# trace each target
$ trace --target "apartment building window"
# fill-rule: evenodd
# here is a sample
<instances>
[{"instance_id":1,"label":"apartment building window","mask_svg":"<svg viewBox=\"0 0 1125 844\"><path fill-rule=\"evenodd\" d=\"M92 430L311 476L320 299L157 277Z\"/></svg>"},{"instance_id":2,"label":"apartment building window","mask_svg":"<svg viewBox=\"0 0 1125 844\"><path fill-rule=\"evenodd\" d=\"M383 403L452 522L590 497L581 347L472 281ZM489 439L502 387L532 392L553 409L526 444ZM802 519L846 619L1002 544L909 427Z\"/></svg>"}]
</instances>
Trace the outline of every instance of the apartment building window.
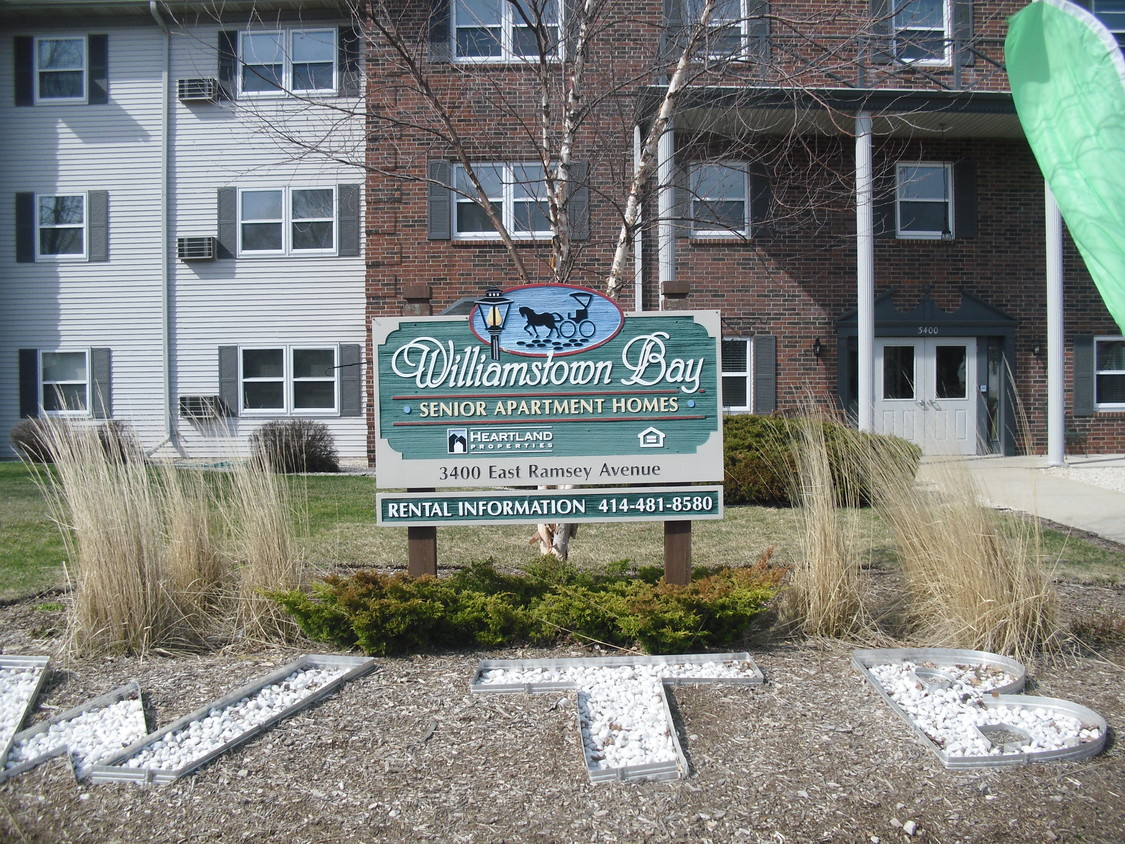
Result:
<instances>
[{"instance_id":1,"label":"apartment building window","mask_svg":"<svg viewBox=\"0 0 1125 844\"><path fill-rule=\"evenodd\" d=\"M59 193L16 193L15 198L16 260L21 263L82 261L103 262L109 260L108 213L108 193L104 191L86 191Z\"/></svg>"},{"instance_id":2,"label":"apartment building window","mask_svg":"<svg viewBox=\"0 0 1125 844\"><path fill-rule=\"evenodd\" d=\"M301 347L242 347L240 356L241 410L244 414L334 414L338 411L336 347Z\"/></svg>"},{"instance_id":3,"label":"apartment building window","mask_svg":"<svg viewBox=\"0 0 1125 844\"><path fill-rule=\"evenodd\" d=\"M750 232L748 209L749 205L749 181L745 166L711 163L692 164L689 173L690 184L692 235L696 237L749 236Z\"/></svg>"},{"instance_id":4,"label":"apartment building window","mask_svg":"<svg viewBox=\"0 0 1125 844\"><path fill-rule=\"evenodd\" d=\"M239 194L239 255L275 255L334 254L336 250L336 191L334 187L321 188L288 188L257 190L242 189Z\"/></svg>"},{"instance_id":5,"label":"apartment building window","mask_svg":"<svg viewBox=\"0 0 1125 844\"><path fill-rule=\"evenodd\" d=\"M509 61L539 57L541 50L537 29L546 36L545 50L547 58L557 58L559 54L560 15L558 0L456 0L452 5L452 40L454 57L465 61Z\"/></svg>"},{"instance_id":6,"label":"apartment building window","mask_svg":"<svg viewBox=\"0 0 1125 844\"><path fill-rule=\"evenodd\" d=\"M724 338L721 342L722 390L724 410L728 412L750 412L752 408L751 402L752 396L753 372L751 365L752 340L746 338Z\"/></svg>"},{"instance_id":7,"label":"apartment building window","mask_svg":"<svg viewBox=\"0 0 1125 844\"><path fill-rule=\"evenodd\" d=\"M16 36L13 40L15 106L84 104L95 105L108 103L108 36L103 34L46 37Z\"/></svg>"},{"instance_id":8,"label":"apartment building window","mask_svg":"<svg viewBox=\"0 0 1125 844\"><path fill-rule=\"evenodd\" d=\"M40 195L36 197L37 219L36 253L39 260L62 259L84 260L86 256L86 194L61 194L57 195Z\"/></svg>"},{"instance_id":9,"label":"apartment building window","mask_svg":"<svg viewBox=\"0 0 1125 844\"><path fill-rule=\"evenodd\" d=\"M1096 410L1106 410L1125 411L1125 337L1117 336L1094 337L1094 398Z\"/></svg>"},{"instance_id":10,"label":"apartment building window","mask_svg":"<svg viewBox=\"0 0 1125 844\"><path fill-rule=\"evenodd\" d=\"M896 229L898 238L911 239L949 239L954 236L953 211L953 180L950 165L943 163L920 163L900 164L896 168Z\"/></svg>"},{"instance_id":11,"label":"apartment building window","mask_svg":"<svg viewBox=\"0 0 1125 844\"><path fill-rule=\"evenodd\" d=\"M89 408L89 368L88 351L77 351L40 352L40 405L45 412L53 414L87 415Z\"/></svg>"},{"instance_id":12,"label":"apartment building window","mask_svg":"<svg viewBox=\"0 0 1125 844\"><path fill-rule=\"evenodd\" d=\"M18 356L20 413L22 417L34 417L44 414L99 418L109 418L111 414L111 351L107 348L76 349L72 347L59 349L19 349Z\"/></svg>"},{"instance_id":13,"label":"apartment building window","mask_svg":"<svg viewBox=\"0 0 1125 844\"><path fill-rule=\"evenodd\" d=\"M895 57L902 61L915 63L948 64L950 43L951 11L948 0L910 0L904 3L896 3L892 21Z\"/></svg>"},{"instance_id":14,"label":"apartment building window","mask_svg":"<svg viewBox=\"0 0 1125 844\"><path fill-rule=\"evenodd\" d=\"M1091 0L1090 9L1093 13L1115 37L1119 45L1125 47L1125 0Z\"/></svg>"},{"instance_id":15,"label":"apartment building window","mask_svg":"<svg viewBox=\"0 0 1125 844\"><path fill-rule=\"evenodd\" d=\"M473 169L493 209L497 211L506 229L513 237L526 239L549 238L552 234L548 215L544 169L540 163L480 163L473 165ZM455 169L455 200L453 204L453 236L458 239L499 238L486 210L477 200L477 192L464 168L458 164Z\"/></svg>"},{"instance_id":16,"label":"apartment building window","mask_svg":"<svg viewBox=\"0 0 1125 844\"><path fill-rule=\"evenodd\" d=\"M244 32L240 34L239 53L241 72L239 77L241 94L274 95L336 92L337 29L333 28L320 29Z\"/></svg>"},{"instance_id":17,"label":"apartment building window","mask_svg":"<svg viewBox=\"0 0 1125 844\"><path fill-rule=\"evenodd\" d=\"M716 0L711 16L703 50L708 59L716 61L746 61L763 58L768 50L767 38L769 34L767 12L768 4L763 0ZM705 0L686 0L687 26L699 21Z\"/></svg>"}]
</instances>

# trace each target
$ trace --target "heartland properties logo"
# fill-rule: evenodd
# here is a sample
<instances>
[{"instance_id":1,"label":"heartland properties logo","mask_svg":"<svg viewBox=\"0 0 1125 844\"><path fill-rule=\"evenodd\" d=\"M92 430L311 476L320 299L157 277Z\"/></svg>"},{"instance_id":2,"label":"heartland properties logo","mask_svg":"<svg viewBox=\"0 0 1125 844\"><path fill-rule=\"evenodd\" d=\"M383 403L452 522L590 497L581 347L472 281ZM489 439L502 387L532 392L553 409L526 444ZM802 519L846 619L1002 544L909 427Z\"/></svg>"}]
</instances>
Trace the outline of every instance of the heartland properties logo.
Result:
<instances>
[{"instance_id":1,"label":"heartland properties logo","mask_svg":"<svg viewBox=\"0 0 1125 844\"><path fill-rule=\"evenodd\" d=\"M447 428L448 454L504 454L516 452L527 453L544 453L553 451L553 432L549 429L489 429L473 427L475 428Z\"/></svg>"}]
</instances>

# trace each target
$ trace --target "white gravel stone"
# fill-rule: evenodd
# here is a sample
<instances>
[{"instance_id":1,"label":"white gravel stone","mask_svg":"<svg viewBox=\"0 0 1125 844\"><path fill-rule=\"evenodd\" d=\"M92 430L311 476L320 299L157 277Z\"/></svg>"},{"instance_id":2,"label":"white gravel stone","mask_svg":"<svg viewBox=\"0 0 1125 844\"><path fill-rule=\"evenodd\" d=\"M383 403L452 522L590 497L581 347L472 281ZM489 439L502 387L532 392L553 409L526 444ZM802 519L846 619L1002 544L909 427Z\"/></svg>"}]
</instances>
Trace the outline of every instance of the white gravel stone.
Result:
<instances>
[{"instance_id":1,"label":"white gravel stone","mask_svg":"<svg viewBox=\"0 0 1125 844\"><path fill-rule=\"evenodd\" d=\"M751 663L714 661L698 663L657 663L615 666L591 664L559 668L529 667L494 668L483 671L476 682L480 685L554 685L572 682L578 689L579 726L588 767L594 771L676 762L678 755L663 687L665 678L709 680L718 679L743 680L756 677L758 672Z\"/></svg>"},{"instance_id":2,"label":"white gravel stone","mask_svg":"<svg viewBox=\"0 0 1125 844\"><path fill-rule=\"evenodd\" d=\"M42 668L0 668L0 753L7 747L20 726L39 679Z\"/></svg>"},{"instance_id":3,"label":"white gravel stone","mask_svg":"<svg viewBox=\"0 0 1125 844\"><path fill-rule=\"evenodd\" d=\"M147 733L142 703L138 698L129 698L86 711L70 719L52 724L48 728L15 742L6 762L6 769L50 755L60 748L66 748L72 759L76 776L80 779L85 779L91 766L109 757L144 737Z\"/></svg>"},{"instance_id":4,"label":"white gravel stone","mask_svg":"<svg viewBox=\"0 0 1125 844\"><path fill-rule=\"evenodd\" d=\"M947 756L961 758L991 756L1014 753L1036 753L1063 749L1100 738L1100 730L1087 728L1077 719L1039 706L1010 705L986 706L986 691L1009 684L1014 678L999 669L990 670L970 665L940 666L940 673L950 679L929 683L919 677L928 678L924 667L906 662L871 666L869 671L904 712ZM1009 740L995 743L985 736L980 728L1000 727Z\"/></svg>"},{"instance_id":5,"label":"white gravel stone","mask_svg":"<svg viewBox=\"0 0 1125 844\"><path fill-rule=\"evenodd\" d=\"M175 731L165 734L119 764L123 767L175 772L187 767L252 729L261 725L313 695L316 691L350 670L344 668L312 668L295 671L280 681L224 707L211 710L206 716L192 721Z\"/></svg>"}]
</instances>

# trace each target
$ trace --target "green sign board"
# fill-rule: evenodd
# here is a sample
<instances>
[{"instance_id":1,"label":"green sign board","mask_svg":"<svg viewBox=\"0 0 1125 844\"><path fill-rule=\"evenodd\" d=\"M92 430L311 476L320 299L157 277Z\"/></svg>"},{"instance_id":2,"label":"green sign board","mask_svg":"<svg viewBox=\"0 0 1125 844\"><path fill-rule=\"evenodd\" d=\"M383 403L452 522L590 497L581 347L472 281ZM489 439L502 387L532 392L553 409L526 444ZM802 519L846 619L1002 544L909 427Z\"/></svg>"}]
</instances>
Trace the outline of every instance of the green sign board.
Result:
<instances>
[{"instance_id":1,"label":"green sign board","mask_svg":"<svg viewBox=\"0 0 1125 844\"><path fill-rule=\"evenodd\" d=\"M718 486L683 486L670 488L643 487L524 491L520 490L498 490L487 492L465 492L377 494L378 525L383 526L438 526L503 522L532 524L546 522L672 521L722 518L722 488Z\"/></svg>"},{"instance_id":2,"label":"green sign board","mask_svg":"<svg viewBox=\"0 0 1125 844\"><path fill-rule=\"evenodd\" d=\"M719 482L723 477L718 312L698 311L623 314L612 301L592 291L561 285L543 285L493 292L466 317L374 319L373 324L377 473L381 488L474 487L644 483Z\"/></svg>"}]
</instances>

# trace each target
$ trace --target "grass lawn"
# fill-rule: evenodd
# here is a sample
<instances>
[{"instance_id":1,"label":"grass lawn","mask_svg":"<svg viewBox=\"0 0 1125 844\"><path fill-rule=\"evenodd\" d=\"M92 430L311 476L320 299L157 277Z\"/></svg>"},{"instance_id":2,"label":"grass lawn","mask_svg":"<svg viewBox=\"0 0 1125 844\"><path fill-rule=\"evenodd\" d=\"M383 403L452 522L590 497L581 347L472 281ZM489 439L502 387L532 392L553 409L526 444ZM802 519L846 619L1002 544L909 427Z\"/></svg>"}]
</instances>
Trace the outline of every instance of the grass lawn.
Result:
<instances>
[{"instance_id":1,"label":"grass lawn","mask_svg":"<svg viewBox=\"0 0 1125 844\"><path fill-rule=\"evenodd\" d=\"M355 475L317 476L290 478L298 508L297 518L303 553L322 573L368 567L406 567L406 528L377 528L374 514L375 478ZM64 549L57 527L49 520L45 504L29 470L20 462L0 462L0 599L14 599L65 584ZM694 522L693 561L701 565L753 563L772 545L777 563L790 562L798 554L795 510L739 505L725 508L725 519ZM571 560L579 566L595 567L623 559L637 565L661 565L663 561L663 534L660 522L583 524L572 546ZM491 527L450 527L438 532L439 565L451 567L490 557L501 567L519 567L534 557L538 550L527 543L534 529L526 524ZM1060 579L1102 583L1125 582L1125 552L1107 549L1047 528L1042 537L1042 557ZM890 564L895 560L889 533L871 510L858 514L865 557L876 564Z\"/></svg>"}]
</instances>

